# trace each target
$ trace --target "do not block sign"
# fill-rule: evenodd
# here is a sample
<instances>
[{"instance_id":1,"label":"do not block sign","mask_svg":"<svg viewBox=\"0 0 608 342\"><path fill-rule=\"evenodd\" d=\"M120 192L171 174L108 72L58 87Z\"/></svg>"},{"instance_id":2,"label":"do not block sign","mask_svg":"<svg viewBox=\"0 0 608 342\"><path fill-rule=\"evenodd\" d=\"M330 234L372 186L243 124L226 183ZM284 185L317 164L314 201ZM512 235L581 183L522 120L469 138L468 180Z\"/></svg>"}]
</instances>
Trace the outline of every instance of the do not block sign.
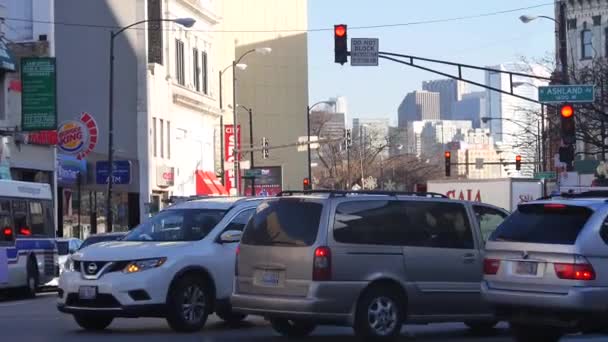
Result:
<instances>
[{"instance_id":1,"label":"do not block sign","mask_svg":"<svg viewBox=\"0 0 608 342\"><path fill-rule=\"evenodd\" d=\"M379 38L351 38L351 47L350 58L351 66L378 66Z\"/></svg>"}]
</instances>

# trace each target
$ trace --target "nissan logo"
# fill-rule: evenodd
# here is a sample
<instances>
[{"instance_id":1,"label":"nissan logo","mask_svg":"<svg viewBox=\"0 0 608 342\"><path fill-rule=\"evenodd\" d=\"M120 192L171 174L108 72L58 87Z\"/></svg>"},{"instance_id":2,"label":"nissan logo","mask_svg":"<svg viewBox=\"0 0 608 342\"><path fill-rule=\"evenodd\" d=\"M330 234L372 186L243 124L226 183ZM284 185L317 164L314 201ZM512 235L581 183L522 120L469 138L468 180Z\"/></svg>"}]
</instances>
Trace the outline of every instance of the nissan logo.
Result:
<instances>
[{"instance_id":1,"label":"nissan logo","mask_svg":"<svg viewBox=\"0 0 608 342\"><path fill-rule=\"evenodd\" d=\"M96 263L92 262L87 265L87 272L90 274L96 274L98 268Z\"/></svg>"}]
</instances>

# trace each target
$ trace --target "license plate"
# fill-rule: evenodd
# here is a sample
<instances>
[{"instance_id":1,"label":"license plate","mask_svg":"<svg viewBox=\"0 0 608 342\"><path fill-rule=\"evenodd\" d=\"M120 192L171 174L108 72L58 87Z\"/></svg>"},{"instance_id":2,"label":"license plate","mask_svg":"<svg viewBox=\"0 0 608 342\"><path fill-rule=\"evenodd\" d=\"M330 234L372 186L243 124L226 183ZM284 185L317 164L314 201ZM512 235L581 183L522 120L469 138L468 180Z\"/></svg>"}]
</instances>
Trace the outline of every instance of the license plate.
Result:
<instances>
[{"instance_id":1,"label":"license plate","mask_svg":"<svg viewBox=\"0 0 608 342\"><path fill-rule=\"evenodd\" d=\"M538 264L534 262L518 262L516 265L516 270L515 270L517 274L526 275L535 275L537 274Z\"/></svg>"},{"instance_id":2,"label":"license plate","mask_svg":"<svg viewBox=\"0 0 608 342\"><path fill-rule=\"evenodd\" d=\"M79 298L85 300L91 300L96 298L97 292L97 287L93 286L81 286L79 289Z\"/></svg>"},{"instance_id":3,"label":"license plate","mask_svg":"<svg viewBox=\"0 0 608 342\"><path fill-rule=\"evenodd\" d=\"M278 286L280 277L279 272L271 271L264 271L262 274L261 279L261 283L268 286Z\"/></svg>"}]
</instances>

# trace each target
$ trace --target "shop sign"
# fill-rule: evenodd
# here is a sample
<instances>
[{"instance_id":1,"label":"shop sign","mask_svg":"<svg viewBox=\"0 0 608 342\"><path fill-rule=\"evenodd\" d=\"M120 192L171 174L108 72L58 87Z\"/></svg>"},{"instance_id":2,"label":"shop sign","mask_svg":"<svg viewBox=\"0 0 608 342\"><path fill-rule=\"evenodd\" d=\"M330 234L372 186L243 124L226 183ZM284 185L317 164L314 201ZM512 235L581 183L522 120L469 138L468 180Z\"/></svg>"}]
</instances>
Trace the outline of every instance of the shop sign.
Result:
<instances>
[{"instance_id":1,"label":"shop sign","mask_svg":"<svg viewBox=\"0 0 608 342\"><path fill-rule=\"evenodd\" d=\"M157 168L157 186L162 187L166 187L173 186L174 184L174 167L160 166L158 167Z\"/></svg>"},{"instance_id":2,"label":"shop sign","mask_svg":"<svg viewBox=\"0 0 608 342\"><path fill-rule=\"evenodd\" d=\"M126 185L131 183L131 162L126 160L118 160L113 162L113 168L112 172L113 180L113 184L122 185ZM96 161L96 184L108 184L109 178L109 165L107 161Z\"/></svg>"},{"instance_id":3,"label":"shop sign","mask_svg":"<svg viewBox=\"0 0 608 342\"><path fill-rule=\"evenodd\" d=\"M56 69L55 58L46 57L21 58L21 79L22 83L21 102L21 131L53 130L57 128Z\"/></svg>"},{"instance_id":4,"label":"shop sign","mask_svg":"<svg viewBox=\"0 0 608 342\"><path fill-rule=\"evenodd\" d=\"M57 183L65 185L72 185L77 183L78 178L79 174L87 176L86 175L87 170L86 165L86 161L77 159L76 157L65 155L57 154Z\"/></svg>"},{"instance_id":5,"label":"shop sign","mask_svg":"<svg viewBox=\"0 0 608 342\"><path fill-rule=\"evenodd\" d=\"M235 135L234 125L224 125L224 145L225 167L224 173L225 187L228 192L232 192L232 189L236 189L236 181L239 181L240 185L241 179L234 172L234 151L235 147L237 150L241 148L241 136L240 125L237 125L237 131ZM238 158L241 159L241 156L239 152Z\"/></svg>"},{"instance_id":6,"label":"shop sign","mask_svg":"<svg viewBox=\"0 0 608 342\"><path fill-rule=\"evenodd\" d=\"M272 166L268 167L262 167L251 169L256 175L254 185L255 189L255 195L264 197L276 195L282 191L282 167L278 166ZM245 186L244 191L245 195L250 196L251 194L251 179L245 179Z\"/></svg>"},{"instance_id":7,"label":"shop sign","mask_svg":"<svg viewBox=\"0 0 608 342\"><path fill-rule=\"evenodd\" d=\"M88 113L84 112L80 116L79 120L71 120L63 122L59 127L57 131L57 146L63 153L75 155L77 159L83 159L91 153L97 144L98 136L98 129L97 124L93 117Z\"/></svg>"}]
</instances>

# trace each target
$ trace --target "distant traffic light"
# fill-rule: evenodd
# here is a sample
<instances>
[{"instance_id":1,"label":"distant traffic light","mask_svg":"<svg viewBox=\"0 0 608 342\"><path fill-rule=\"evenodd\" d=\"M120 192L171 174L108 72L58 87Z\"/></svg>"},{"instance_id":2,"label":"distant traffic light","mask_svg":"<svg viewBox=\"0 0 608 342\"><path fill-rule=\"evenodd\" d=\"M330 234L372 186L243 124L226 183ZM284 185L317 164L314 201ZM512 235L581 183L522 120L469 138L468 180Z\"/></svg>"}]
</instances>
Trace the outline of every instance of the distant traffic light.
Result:
<instances>
[{"instance_id":1,"label":"distant traffic light","mask_svg":"<svg viewBox=\"0 0 608 342\"><path fill-rule=\"evenodd\" d=\"M351 146L352 146L352 138L351 129L346 129L345 132L345 145L347 149Z\"/></svg>"},{"instance_id":2,"label":"distant traffic light","mask_svg":"<svg viewBox=\"0 0 608 342\"><path fill-rule=\"evenodd\" d=\"M574 107L569 104L564 104L560 107L561 127L561 134L562 140L565 145L571 145L575 144L576 140L575 131L575 114Z\"/></svg>"},{"instance_id":3,"label":"distant traffic light","mask_svg":"<svg viewBox=\"0 0 608 342\"><path fill-rule=\"evenodd\" d=\"M516 155L515 160L515 162L516 170L519 171L521 170L521 165L522 159L521 155Z\"/></svg>"},{"instance_id":4,"label":"distant traffic light","mask_svg":"<svg viewBox=\"0 0 608 342\"><path fill-rule=\"evenodd\" d=\"M307 191L308 190L312 190L311 184L310 183L310 179L306 177L306 178L303 179L303 190Z\"/></svg>"},{"instance_id":5,"label":"distant traffic light","mask_svg":"<svg viewBox=\"0 0 608 342\"><path fill-rule=\"evenodd\" d=\"M559 149L559 159L560 161L569 165L574 161L574 146L572 145L568 145L566 146L561 146Z\"/></svg>"},{"instance_id":6,"label":"distant traffic light","mask_svg":"<svg viewBox=\"0 0 608 342\"><path fill-rule=\"evenodd\" d=\"M269 157L269 151L268 146L269 148L269 142L267 138L263 136L262 141L262 147L263 159L268 159Z\"/></svg>"},{"instance_id":7,"label":"distant traffic light","mask_svg":"<svg viewBox=\"0 0 608 342\"><path fill-rule=\"evenodd\" d=\"M342 65L347 62L348 51L347 50L347 25L341 24L338 25L334 25L335 52L335 63L339 63Z\"/></svg>"},{"instance_id":8,"label":"distant traffic light","mask_svg":"<svg viewBox=\"0 0 608 342\"><path fill-rule=\"evenodd\" d=\"M445 175L446 177L450 177L451 173L451 152L449 151L445 151L444 155L445 161Z\"/></svg>"}]
</instances>

